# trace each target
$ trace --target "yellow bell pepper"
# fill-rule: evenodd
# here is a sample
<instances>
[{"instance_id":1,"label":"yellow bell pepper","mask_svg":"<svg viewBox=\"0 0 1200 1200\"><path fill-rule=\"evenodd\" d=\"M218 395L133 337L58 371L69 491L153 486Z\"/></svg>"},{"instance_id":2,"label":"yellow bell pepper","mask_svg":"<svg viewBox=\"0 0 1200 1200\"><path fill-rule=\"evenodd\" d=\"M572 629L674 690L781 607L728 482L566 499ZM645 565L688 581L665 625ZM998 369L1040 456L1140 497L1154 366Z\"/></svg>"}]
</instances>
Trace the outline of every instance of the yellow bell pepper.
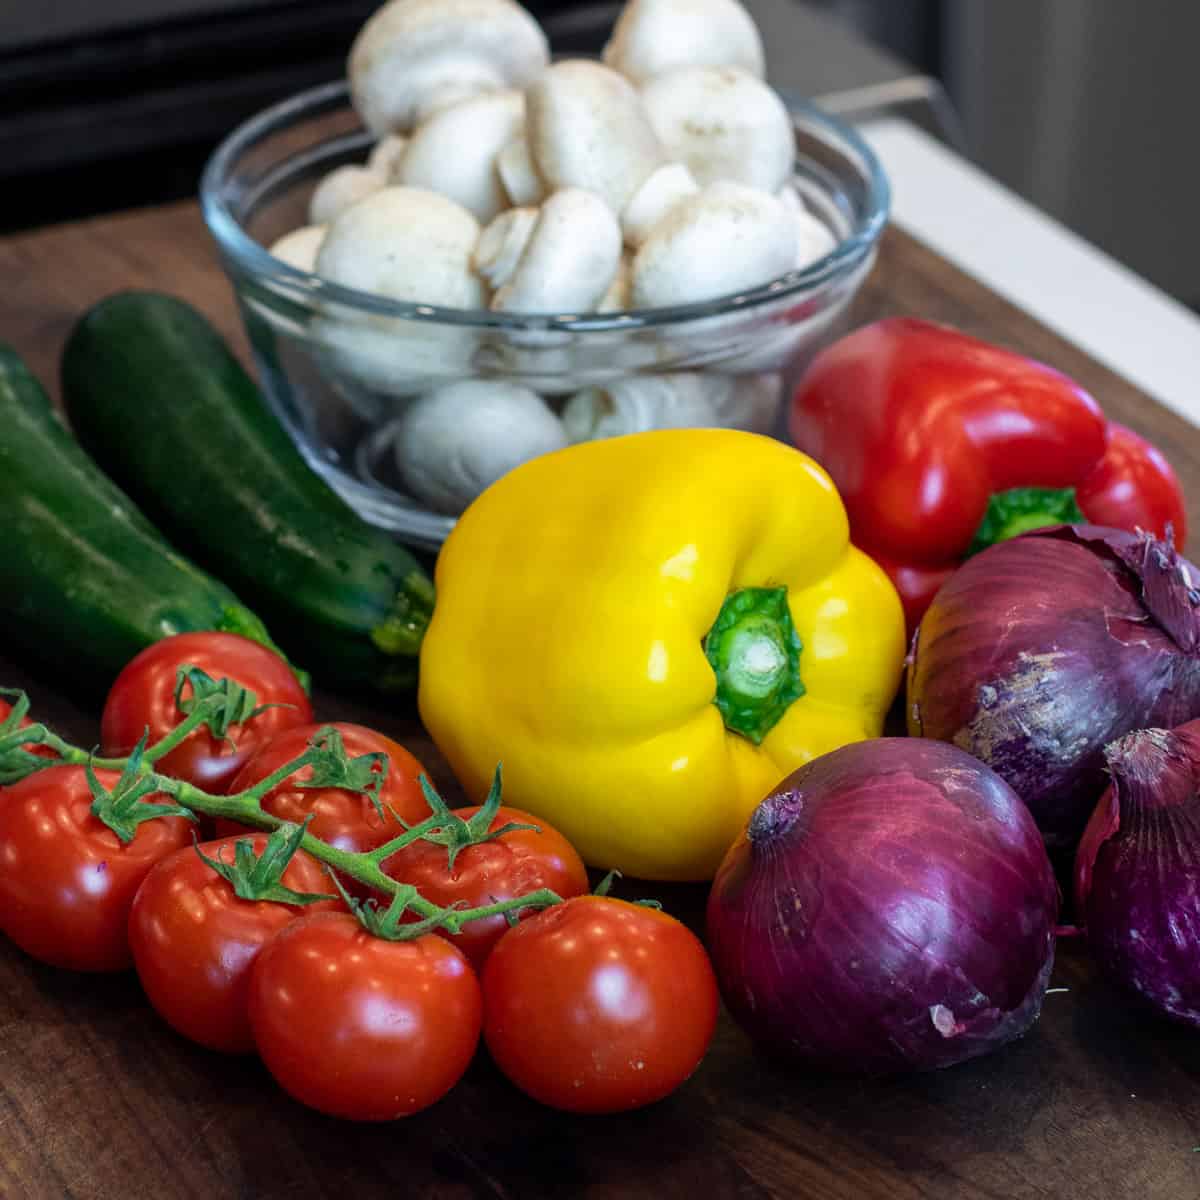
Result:
<instances>
[{"instance_id":1,"label":"yellow bell pepper","mask_svg":"<svg viewBox=\"0 0 1200 1200\"><path fill-rule=\"evenodd\" d=\"M666 430L586 443L533 460L502 478L471 505L445 543L436 568L437 604L421 650L419 703L422 720L474 802L482 802L497 763L503 763L504 803L539 815L562 831L591 865L650 879L699 880L710 876L756 805L781 778L813 757L849 742L877 736L900 679L905 649L904 617L892 584L872 560L849 544L847 516L831 480L813 460L778 441L735 430Z\"/></svg>"}]
</instances>

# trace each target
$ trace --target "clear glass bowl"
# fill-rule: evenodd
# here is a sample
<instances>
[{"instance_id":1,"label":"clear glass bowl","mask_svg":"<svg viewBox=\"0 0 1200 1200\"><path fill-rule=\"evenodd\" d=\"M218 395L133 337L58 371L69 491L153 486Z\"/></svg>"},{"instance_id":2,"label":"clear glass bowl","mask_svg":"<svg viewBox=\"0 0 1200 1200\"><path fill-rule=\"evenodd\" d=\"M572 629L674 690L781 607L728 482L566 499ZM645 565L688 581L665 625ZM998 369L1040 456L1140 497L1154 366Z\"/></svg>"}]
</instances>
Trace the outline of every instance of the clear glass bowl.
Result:
<instances>
[{"instance_id":1,"label":"clear glass bowl","mask_svg":"<svg viewBox=\"0 0 1200 1200\"><path fill-rule=\"evenodd\" d=\"M794 96L783 94L794 119L797 150L794 184L806 207L834 233L836 248L819 262L735 295L675 308L605 314L511 315L404 303L342 287L284 264L264 249L285 233L306 223L308 198L319 179L339 164L364 161L373 141L350 106L347 87L341 82L314 88L266 110L234 130L212 154L201 183L201 203L242 313L266 397L309 462L365 518L412 543L436 548L453 528L454 514L434 510L407 490L397 458L402 414L414 398L440 385L464 379L492 379L524 384L541 394L555 411L584 388L603 408L611 387L659 376L650 386L678 386L682 373L700 373L701 386L731 397L726 423L776 433L792 380L814 353L840 333L846 308L870 270L888 211L889 188L879 162L855 131Z\"/></svg>"}]
</instances>

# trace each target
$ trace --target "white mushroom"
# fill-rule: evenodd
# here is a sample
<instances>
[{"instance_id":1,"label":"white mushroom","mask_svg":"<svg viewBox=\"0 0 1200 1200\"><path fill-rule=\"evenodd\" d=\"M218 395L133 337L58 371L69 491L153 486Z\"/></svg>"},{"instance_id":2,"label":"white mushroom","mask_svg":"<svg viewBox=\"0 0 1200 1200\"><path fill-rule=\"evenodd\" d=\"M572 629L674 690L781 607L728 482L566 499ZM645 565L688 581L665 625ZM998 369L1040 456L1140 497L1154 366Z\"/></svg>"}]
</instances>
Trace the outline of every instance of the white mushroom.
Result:
<instances>
[{"instance_id":1,"label":"white mushroom","mask_svg":"<svg viewBox=\"0 0 1200 1200\"><path fill-rule=\"evenodd\" d=\"M440 512L458 515L482 491L513 468L530 459L565 446L568 442L562 424L535 391L499 381L469 380L443 386L413 402L399 420L395 443L397 466L404 481L416 496Z\"/></svg>"},{"instance_id":2,"label":"white mushroom","mask_svg":"<svg viewBox=\"0 0 1200 1200\"><path fill-rule=\"evenodd\" d=\"M507 206L507 198L495 169L498 152L521 130L524 113L523 93L509 89L476 96L438 111L418 126L392 173L392 182L432 190L448 196L473 213L481 221L489 221Z\"/></svg>"},{"instance_id":3,"label":"white mushroom","mask_svg":"<svg viewBox=\"0 0 1200 1200\"><path fill-rule=\"evenodd\" d=\"M630 199L621 215L621 224L626 244L635 249L645 241L650 231L677 202L701 190L688 167L681 163L667 163L652 172Z\"/></svg>"},{"instance_id":4,"label":"white mushroom","mask_svg":"<svg viewBox=\"0 0 1200 1200\"><path fill-rule=\"evenodd\" d=\"M311 273L314 271L318 252L327 230L327 225L306 225L291 231L274 242L268 251L276 258L299 270Z\"/></svg>"},{"instance_id":5,"label":"white mushroom","mask_svg":"<svg viewBox=\"0 0 1200 1200\"><path fill-rule=\"evenodd\" d=\"M438 109L481 92L528 86L545 68L550 58L546 37L532 16L513 0L391 0L373 14L362 27L351 48L347 68L355 107L367 127L376 134L406 130Z\"/></svg>"},{"instance_id":6,"label":"white mushroom","mask_svg":"<svg viewBox=\"0 0 1200 1200\"><path fill-rule=\"evenodd\" d=\"M728 386L728 381L695 373L632 376L606 385L583 389L570 397L563 408L562 422L572 443L657 429L712 426L717 423L717 398Z\"/></svg>"},{"instance_id":7,"label":"white mushroom","mask_svg":"<svg viewBox=\"0 0 1200 1200\"><path fill-rule=\"evenodd\" d=\"M514 313L571 313L591 311L601 301L617 273L621 255L621 233L614 213L597 194L580 188L567 188L552 194L542 206L510 280L498 290L492 301L493 310Z\"/></svg>"},{"instance_id":8,"label":"white mushroom","mask_svg":"<svg viewBox=\"0 0 1200 1200\"><path fill-rule=\"evenodd\" d=\"M527 91L527 136L530 152L539 173L551 189L571 187L590 189L600 195L615 214L621 212L639 186L665 160L661 146L645 114L637 92L625 78L600 64L584 60L565 60L549 68Z\"/></svg>"},{"instance_id":9,"label":"white mushroom","mask_svg":"<svg viewBox=\"0 0 1200 1200\"><path fill-rule=\"evenodd\" d=\"M522 135L511 142L501 150L496 159L496 170L502 185L512 205L517 206L527 206L539 204L546 194L546 186L531 156L527 139Z\"/></svg>"},{"instance_id":10,"label":"white mushroom","mask_svg":"<svg viewBox=\"0 0 1200 1200\"><path fill-rule=\"evenodd\" d=\"M470 213L446 197L421 189L389 186L346 210L332 223L317 255L316 272L324 278L352 288L401 301L463 309L478 309L484 306L484 285L471 269L471 259L479 234L479 224ZM394 395L406 395L429 387L431 379L461 373L475 348L471 331L450 325L372 315L353 320L344 315L321 326L325 340L336 348L336 365L368 388Z\"/></svg>"},{"instance_id":11,"label":"white mushroom","mask_svg":"<svg viewBox=\"0 0 1200 1200\"><path fill-rule=\"evenodd\" d=\"M777 192L792 174L796 153L795 134L788 110L776 92L758 78L738 67L685 67L656 76L642 88L642 99L647 115L668 156L686 164L700 185L728 179L770 192Z\"/></svg>"},{"instance_id":12,"label":"white mushroom","mask_svg":"<svg viewBox=\"0 0 1200 1200\"><path fill-rule=\"evenodd\" d=\"M408 144L409 139L405 136L397 134L388 134L379 140L372 149L368 157L367 167L381 172L386 176L390 176L395 166Z\"/></svg>"},{"instance_id":13,"label":"white mushroom","mask_svg":"<svg viewBox=\"0 0 1200 1200\"><path fill-rule=\"evenodd\" d=\"M630 308L632 261L630 256L622 256L615 276L607 291L596 306L596 311L600 313L622 312Z\"/></svg>"},{"instance_id":14,"label":"white mushroom","mask_svg":"<svg viewBox=\"0 0 1200 1200\"><path fill-rule=\"evenodd\" d=\"M761 78L765 75L765 61L761 39L751 16L736 0L630 0L617 21L611 38L603 52L604 62L639 84L656 75L681 66L738 66Z\"/></svg>"},{"instance_id":15,"label":"white mushroom","mask_svg":"<svg viewBox=\"0 0 1200 1200\"><path fill-rule=\"evenodd\" d=\"M472 260L474 268L493 289L499 289L511 279L538 218L538 209L533 207L517 207L503 212L485 227L478 241Z\"/></svg>"},{"instance_id":16,"label":"white mushroom","mask_svg":"<svg viewBox=\"0 0 1200 1200\"><path fill-rule=\"evenodd\" d=\"M337 168L325 175L310 197L308 213L310 224L327 224L356 202L383 189L387 184L387 177L383 172L369 167L354 165L346 165Z\"/></svg>"},{"instance_id":17,"label":"white mushroom","mask_svg":"<svg viewBox=\"0 0 1200 1200\"><path fill-rule=\"evenodd\" d=\"M676 305L711 299L763 285L795 268L797 250L796 224L784 205L775 197L740 184L721 181L676 204L653 229L633 259L632 302L637 309Z\"/></svg>"}]
</instances>

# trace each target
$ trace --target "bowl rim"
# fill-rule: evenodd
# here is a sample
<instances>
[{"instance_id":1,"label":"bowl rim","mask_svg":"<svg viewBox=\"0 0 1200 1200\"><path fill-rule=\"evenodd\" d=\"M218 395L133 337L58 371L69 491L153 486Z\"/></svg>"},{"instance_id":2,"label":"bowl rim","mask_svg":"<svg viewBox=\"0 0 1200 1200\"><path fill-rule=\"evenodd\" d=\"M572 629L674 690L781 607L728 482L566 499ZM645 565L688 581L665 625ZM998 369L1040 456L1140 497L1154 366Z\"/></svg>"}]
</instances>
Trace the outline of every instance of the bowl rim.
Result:
<instances>
[{"instance_id":1,"label":"bowl rim","mask_svg":"<svg viewBox=\"0 0 1200 1200\"><path fill-rule=\"evenodd\" d=\"M224 256L256 282L301 304L334 305L371 315L479 329L575 332L624 331L661 326L751 310L802 294L852 272L874 249L890 215L891 187L880 160L863 137L853 127L789 90L777 89L795 125L815 126L851 157L857 156L864 169L866 212L846 238L820 260L744 291L683 305L588 314L510 313L451 308L389 298L341 285L284 263L251 237L234 216L225 195L225 185L239 156L259 141L284 128L314 108L350 98L348 81L339 80L305 89L253 115L229 132L208 158L201 176L199 198L204 219Z\"/></svg>"}]
</instances>

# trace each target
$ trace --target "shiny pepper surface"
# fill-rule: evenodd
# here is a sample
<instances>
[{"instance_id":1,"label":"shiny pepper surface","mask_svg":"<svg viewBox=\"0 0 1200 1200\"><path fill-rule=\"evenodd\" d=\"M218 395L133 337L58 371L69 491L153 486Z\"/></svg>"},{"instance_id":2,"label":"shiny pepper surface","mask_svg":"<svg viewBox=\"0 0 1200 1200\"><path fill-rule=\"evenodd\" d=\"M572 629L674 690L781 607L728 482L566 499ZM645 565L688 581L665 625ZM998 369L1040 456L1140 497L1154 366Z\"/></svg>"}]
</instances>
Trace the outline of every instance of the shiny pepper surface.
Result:
<instances>
[{"instance_id":1,"label":"shiny pepper surface","mask_svg":"<svg viewBox=\"0 0 1200 1200\"><path fill-rule=\"evenodd\" d=\"M880 567L849 544L846 512L827 474L806 455L771 439L733 430L668 430L587 443L533 460L493 484L462 516L437 561L437 608L422 647L419 700L423 721L475 803L483 798L497 762L503 763L505 802L545 818L568 836L589 864L651 879L707 879L761 798L784 776L819 753L878 734L899 680L904 652L904 620L896 593Z\"/></svg>"}]
</instances>

